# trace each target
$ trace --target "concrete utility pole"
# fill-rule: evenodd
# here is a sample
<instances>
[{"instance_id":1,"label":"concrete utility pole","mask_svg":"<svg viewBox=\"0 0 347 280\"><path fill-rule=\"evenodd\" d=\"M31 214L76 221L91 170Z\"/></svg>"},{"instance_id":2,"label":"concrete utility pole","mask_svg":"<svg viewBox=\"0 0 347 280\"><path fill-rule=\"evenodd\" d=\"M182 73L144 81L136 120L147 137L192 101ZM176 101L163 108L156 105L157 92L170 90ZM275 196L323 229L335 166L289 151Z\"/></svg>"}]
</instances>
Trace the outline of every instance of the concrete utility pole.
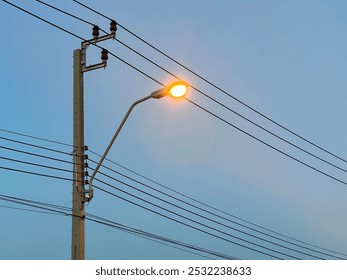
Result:
<instances>
[{"instance_id":1,"label":"concrete utility pole","mask_svg":"<svg viewBox=\"0 0 347 280\"><path fill-rule=\"evenodd\" d=\"M103 36L99 36L99 28L96 26L93 27L93 35L94 39L82 42L81 49L74 50L73 55L73 134L73 144L74 148L73 157L73 171L72 214L72 232L71 255L71 259L76 260L85 260L85 202L89 202L92 194L84 188L88 183L88 175L85 171L85 165L84 161L85 157L84 152L87 149L84 142L84 103L83 76L84 72L106 67L107 63L108 53L107 49L102 49L101 56L102 63L86 66L86 51L89 45L93 44L95 45L99 42L110 39L114 39L117 27L115 21L111 21L110 28L111 33Z\"/></svg>"},{"instance_id":2,"label":"concrete utility pole","mask_svg":"<svg viewBox=\"0 0 347 280\"><path fill-rule=\"evenodd\" d=\"M73 185L73 197L72 220L72 259L80 260L85 258L85 226L84 189L84 123L84 106L83 83L83 77L81 61L81 49L74 50L74 66L73 99L73 144L74 148L73 161L74 176Z\"/></svg>"}]
</instances>

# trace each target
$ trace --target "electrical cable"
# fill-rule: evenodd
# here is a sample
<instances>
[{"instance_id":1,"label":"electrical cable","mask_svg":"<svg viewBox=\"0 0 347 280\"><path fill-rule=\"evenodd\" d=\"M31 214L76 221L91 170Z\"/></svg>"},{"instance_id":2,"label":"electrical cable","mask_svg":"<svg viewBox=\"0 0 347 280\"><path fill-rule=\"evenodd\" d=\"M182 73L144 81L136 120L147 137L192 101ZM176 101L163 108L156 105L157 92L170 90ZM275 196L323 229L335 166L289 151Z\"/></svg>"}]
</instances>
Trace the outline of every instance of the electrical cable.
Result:
<instances>
[{"instance_id":1,"label":"electrical cable","mask_svg":"<svg viewBox=\"0 0 347 280\"><path fill-rule=\"evenodd\" d=\"M194 207L200 210L202 210L208 213L223 219L237 224L241 226L255 231L266 235L272 237L281 241L288 242L288 241L274 237L274 236L266 234L266 233L255 230L251 228L230 220L231 219L226 219L223 217L210 212L195 206L189 203L187 203L181 200L176 198L169 195L168 196L170 197ZM33 163L29 162L20 161L8 158L0 157L2 159L10 160L18 162L37 166L47 168L49 168L61 171L70 172L74 172L70 170L69 170L52 167ZM158 191L158 190L151 187L138 181L133 179L128 176L127 176L105 166L103 166L107 169L125 177L138 183L155 190ZM309 249L308 248L289 242L290 244L295 245L301 247L305 249ZM166 195L168 195L164 193L160 191L159 191L161 193ZM317 251L316 252L324 254L324 253ZM335 257L337 256L330 255L329 256ZM27 143L20 142L20 143L27 144ZM91 160L92 162L96 163L95 161ZM11 139L7 139L11 141L13 141ZM16 142L17 141L13 140L14 141Z\"/></svg>"},{"instance_id":2,"label":"electrical cable","mask_svg":"<svg viewBox=\"0 0 347 280\"><path fill-rule=\"evenodd\" d=\"M78 20L83 22L92 26L96 25L92 23L91 22L84 19L82 19L82 18L70 13L63 10L52 5L40 0L34 0L46 6L56 10L64 14L74 18Z\"/></svg>"},{"instance_id":3,"label":"electrical cable","mask_svg":"<svg viewBox=\"0 0 347 280\"><path fill-rule=\"evenodd\" d=\"M129 203L168 219L180 224L196 230L225 241L242 247L277 259L282 259L277 256L248 246L231 240L197 227L187 223L171 217L159 212L142 205L130 200L115 194L97 186L93 185L94 188L106 193L110 195L118 198ZM233 235L229 234L196 221L192 219L188 218L150 202L147 201L139 197L132 194L128 193L105 182L99 179L95 178L95 180L119 191L127 194L131 196L158 208L185 219L200 225L234 238L249 244L265 249L274 253L282 254L283 255L295 259L300 259L290 255L255 243Z\"/></svg>"},{"instance_id":4,"label":"electrical cable","mask_svg":"<svg viewBox=\"0 0 347 280\"><path fill-rule=\"evenodd\" d=\"M99 12L94 9L93 9L90 7L78 1L74 0L71 0L74 2L82 6L95 13L111 21L112 21L112 19Z\"/></svg>"},{"instance_id":5,"label":"electrical cable","mask_svg":"<svg viewBox=\"0 0 347 280\"><path fill-rule=\"evenodd\" d=\"M188 85L192 88L207 98L238 116L243 119L259 128L280 140L319 160L329 165L342 171L347 173L347 170L336 165L308 151L278 135L260 125L239 113L212 97L192 85ZM163 71L181 81L184 80L166 69L145 56L120 40L115 38L116 41L136 54L157 67ZM47 4L40 0L36 0L36 1L46 5L56 10L72 17L93 26L94 24L81 18L71 14L51 5ZM138 68L137 71L141 71ZM155 82L159 82L156 79ZM102 31L106 33L103 29ZM144 72L143 74L147 75Z\"/></svg>"},{"instance_id":6,"label":"electrical cable","mask_svg":"<svg viewBox=\"0 0 347 280\"><path fill-rule=\"evenodd\" d=\"M345 185L347 185L347 182L337 178L315 167L300 160L293 156L292 156L285 152L281 150L253 135L240 128L235 125L203 107L195 102L185 97L182 98L184 98L189 102L195 106L211 115L216 118L220 120L230 126L236 129L250 137L267 146L272 149L301 164L315 171L336 181Z\"/></svg>"},{"instance_id":7,"label":"electrical cable","mask_svg":"<svg viewBox=\"0 0 347 280\"><path fill-rule=\"evenodd\" d=\"M34 136L17 132L12 131L0 128L0 131L5 132L11 134L17 135L29 138L43 141L47 142L61 145L71 147L75 147L71 144L69 144L61 142L48 139Z\"/></svg>"},{"instance_id":8,"label":"electrical cable","mask_svg":"<svg viewBox=\"0 0 347 280\"><path fill-rule=\"evenodd\" d=\"M20 141L0 136L0 139L3 140L4 140L28 146L41 149L58 153L71 156L71 153L66 152L59 150L46 147L32 144L25 142Z\"/></svg>"},{"instance_id":9,"label":"electrical cable","mask_svg":"<svg viewBox=\"0 0 347 280\"><path fill-rule=\"evenodd\" d=\"M276 148L254 136L235 126L215 114L211 112L194 102L186 98L184 98L196 106L200 108L221 120L226 123L230 125L249 136L270 147L284 155L285 155L294 160L328 177L343 184L347 185L347 183L312 166L307 164L300 160ZM11 5L37 18L71 35L83 41L87 41L81 37L44 19L32 13L5 0L2 1ZM125 60L116 55L109 51L109 54L140 73L153 81L154 81L163 86L165 85L149 75L133 65ZM101 49L103 48L95 44L95 46Z\"/></svg>"},{"instance_id":10,"label":"electrical cable","mask_svg":"<svg viewBox=\"0 0 347 280\"><path fill-rule=\"evenodd\" d=\"M165 203L198 217L227 228L250 237L254 238L285 249L311 257L318 259L324 259L315 255L298 250L269 240L250 233L225 224L213 219L207 217L207 216L199 214L195 212L171 202L151 194L115 178L99 171L100 174L139 192ZM158 206L157 203L152 203L135 195L120 189L116 187L111 187L117 190L131 196L141 200L151 205L153 205L172 214L174 214L180 217L196 223L200 225L203 225L208 228L224 234L238 239L238 238L226 232L221 230L217 230L216 228L208 226L182 215L163 207ZM307 250L316 251L308 248L305 248ZM336 258L340 258L339 257L328 255ZM239 240L245 241L243 238ZM252 243L253 245L256 243ZM106 185L110 186L109 184Z\"/></svg>"},{"instance_id":11,"label":"electrical cable","mask_svg":"<svg viewBox=\"0 0 347 280\"><path fill-rule=\"evenodd\" d=\"M33 203L41 206L50 207L55 209L67 211L71 212L73 208L64 206L48 203L42 202L26 199L12 196L1 194L0 193L0 198L4 198L12 201L14 200L29 203Z\"/></svg>"},{"instance_id":12,"label":"electrical cable","mask_svg":"<svg viewBox=\"0 0 347 280\"><path fill-rule=\"evenodd\" d=\"M41 164L25 161L11 158L5 157L0 156L0 159L14 162L28 165L40 167L48 169L60 171L77 174L83 174L84 176L84 173L82 173L71 170L55 167Z\"/></svg>"},{"instance_id":13,"label":"electrical cable","mask_svg":"<svg viewBox=\"0 0 347 280\"><path fill-rule=\"evenodd\" d=\"M0 0L12 6L17 9L21 10L21 11L30 15L50 25L75 37L81 40L81 41L85 41L83 38L77 35L72 32L68 31L68 30L57 25L29 11L8 1L6 0Z\"/></svg>"},{"instance_id":14,"label":"electrical cable","mask_svg":"<svg viewBox=\"0 0 347 280\"><path fill-rule=\"evenodd\" d=\"M165 237L130 227L87 213L85 219L89 220L93 222L101 224L135 235L161 244L167 246L206 258L210 258L206 256L174 246L168 244L173 244L193 250L208 254L225 259L237 259L237 258L224 254L214 251L189 244ZM66 209L67 207L29 200L13 197L2 195L0 195L0 199L9 202L19 204L35 208L43 209L46 211L36 211L28 209L15 207L1 206L0 207L19 210L25 211L29 211L46 214L53 214L67 216L74 216L76 215L56 209ZM53 208L46 207L48 206Z\"/></svg>"},{"instance_id":15,"label":"electrical cable","mask_svg":"<svg viewBox=\"0 0 347 280\"><path fill-rule=\"evenodd\" d=\"M90 220L90 216L96 218L100 221L105 222L113 227L115 226L119 229L125 229L126 231L130 231L135 234L148 237L152 239L153 238L167 242L168 242L181 246L183 246L206 253L225 259L234 260L239 259L232 256L199 247L182 242L169 238L158 235L141 230L133 228L133 227L126 226L123 224L117 223L113 221L93 215L87 213L86 218Z\"/></svg>"},{"instance_id":16,"label":"electrical cable","mask_svg":"<svg viewBox=\"0 0 347 280\"><path fill-rule=\"evenodd\" d=\"M303 244L322 250L347 257L347 254L346 254L325 248L303 241L278 232L249 221L232 214L200 201L194 198L167 186L154 180L135 171L108 158L105 158L105 160L129 172L161 187L172 192L208 208L226 216L234 218L238 220L266 231L291 240ZM108 167L103 164L102 166L109 170L117 173L123 176L124 174L117 172L113 169ZM101 157L101 155L89 149L88 151L96 156ZM242 225L239 223L223 217L219 215L215 215L229 221L238 224ZM246 228L251 228L243 225ZM263 234L267 235L266 233L262 232ZM205 212L210 213L208 210ZM326 254L321 252L319 253ZM197 207L198 209L201 207ZM124 177L128 178L127 176ZM143 185L146 186L146 184Z\"/></svg>"},{"instance_id":17,"label":"electrical cable","mask_svg":"<svg viewBox=\"0 0 347 280\"><path fill-rule=\"evenodd\" d=\"M309 144L346 163L347 163L347 160L341 157L318 145L281 124L242 101L215 84L211 82L196 72L192 70L172 57L139 36L118 22L117 21L117 25L130 34L142 42L162 55L189 72L208 84L245 107L262 117L281 128ZM75 0L71 0L74 2L99 15L109 20L113 20L111 18L80 2Z\"/></svg>"},{"instance_id":18,"label":"electrical cable","mask_svg":"<svg viewBox=\"0 0 347 280\"><path fill-rule=\"evenodd\" d=\"M46 174L35 172L24 170L12 168L7 167L3 166L0 166L0 169L11 171L22 173L38 176L51 178L56 179L58 179L68 181L74 181L73 179L57 176ZM79 182L82 183L84 182Z\"/></svg>"},{"instance_id":19,"label":"electrical cable","mask_svg":"<svg viewBox=\"0 0 347 280\"><path fill-rule=\"evenodd\" d=\"M159 190L146 184L114 170L102 165L104 168L145 187L155 191L170 198L185 204L196 209L213 216L255 232L288 244L296 246L309 251L321 254L338 259L343 259L337 256L327 253L313 249L307 247L275 236L259 230L253 228L234 221L190 203L166 193ZM228 228L238 232L255 238L286 249L294 251L300 253L305 254L307 253L287 247L260 237L224 224L208 217L197 213L182 207L175 203L172 203L142 190L106 174L100 171L99 173L113 180L126 186L136 190L149 196L185 211L189 213L217 224ZM308 253L308 256L317 258L317 256L312 255ZM98 164L94 160L88 159L93 163Z\"/></svg>"},{"instance_id":20,"label":"electrical cable","mask_svg":"<svg viewBox=\"0 0 347 280\"><path fill-rule=\"evenodd\" d=\"M75 36L80 39L84 39L76 35L71 32L67 31L67 30L62 28L47 21L29 12L29 14L38 18L54 26L55 27L60 29L70 34ZM3 0L3 2L5 2L23 11L28 13L27 11L17 6L12 4L7 1ZM344 182L331 176L323 172L320 172L324 175L328 175L329 177L334 179L340 182ZM127 62L121 59L120 60L132 67L138 71L142 71L133 67L135 66L133 66ZM139 72L141 73L151 78L151 77L143 72ZM198 104L194 103L190 100L187 100L196 105ZM313 168L314 170L319 171L318 169L314 168ZM120 58L114 55L113 56L119 59ZM152 78L155 81L159 83L158 81ZM199 108L203 108L202 107L198 105ZM310 166L306 164L305 164L303 165ZM292 159L294 158L292 157L291 157ZM300 161L299 161L299 162L303 163Z\"/></svg>"},{"instance_id":21,"label":"electrical cable","mask_svg":"<svg viewBox=\"0 0 347 280\"><path fill-rule=\"evenodd\" d=\"M64 215L62 214L57 213L45 212L47 211L32 210L24 208L14 207L12 207L4 205L0 205L0 208L3 208L15 210L19 210L23 211L32 212L44 214L57 215ZM1 201L1 197L0 199Z\"/></svg>"},{"instance_id":22,"label":"electrical cable","mask_svg":"<svg viewBox=\"0 0 347 280\"><path fill-rule=\"evenodd\" d=\"M11 148L5 146L1 146L0 144L0 149L3 149L15 152L24 154L33 156L42 158L47 159L64 163L73 164L73 162L56 158L39 154L25 151L17 149ZM79 164L80 166L82 165L80 164Z\"/></svg>"}]
</instances>

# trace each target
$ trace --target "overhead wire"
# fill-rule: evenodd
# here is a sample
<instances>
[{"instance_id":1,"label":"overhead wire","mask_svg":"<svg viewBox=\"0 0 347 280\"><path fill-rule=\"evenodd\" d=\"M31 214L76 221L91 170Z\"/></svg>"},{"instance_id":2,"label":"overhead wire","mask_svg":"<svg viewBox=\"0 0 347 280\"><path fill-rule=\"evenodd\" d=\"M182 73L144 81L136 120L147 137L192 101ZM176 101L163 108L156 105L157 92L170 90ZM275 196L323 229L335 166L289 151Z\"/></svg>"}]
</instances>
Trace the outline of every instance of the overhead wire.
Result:
<instances>
[{"instance_id":1,"label":"overhead wire","mask_svg":"<svg viewBox=\"0 0 347 280\"><path fill-rule=\"evenodd\" d=\"M41 20L54 26L55 27L60 29L82 40L84 39L75 34L67 30L49 22L49 21L44 20L44 19L33 14L13 4L8 2L9 1L2 0L2 1L7 3L31 15L36 17ZM164 85L158 81L152 77L151 77L139 69L135 67L129 63L124 60L123 60L116 56L111 53L111 55L119 59L123 62L125 63L139 72L150 78L154 81L162 85ZM195 103L193 103L195 105L202 109L203 108ZM334 178L334 177L328 175L330 178ZM327 174L323 172L322 174L325 175L327 175ZM339 180L335 178L336 180L338 180L339 182L343 182ZM192 101L191 100L187 100L189 101L192 103ZM313 168L313 169L317 171L317 169Z\"/></svg>"},{"instance_id":2,"label":"overhead wire","mask_svg":"<svg viewBox=\"0 0 347 280\"><path fill-rule=\"evenodd\" d=\"M74 179L58 176L47 174L36 172L20 169L15 168L11 168L4 166L0 166L0 169L16 172L28 174L42 177L46 177L56 179L68 181L74 181Z\"/></svg>"},{"instance_id":3,"label":"overhead wire","mask_svg":"<svg viewBox=\"0 0 347 280\"><path fill-rule=\"evenodd\" d=\"M32 147L41 149L58 153L66 155L71 155L71 153L62 151L60 150L50 148L38 145L36 145L29 143L12 139L5 137L1 137L0 135L0 139L3 140L9 141L15 143L24 145Z\"/></svg>"},{"instance_id":4,"label":"overhead wire","mask_svg":"<svg viewBox=\"0 0 347 280\"><path fill-rule=\"evenodd\" d=\"M0 128L1 133L2 132L5 132L10 134L17 135L28 138L34 139L51 143L61 145L71 147L75 147L71 144L69 144L62 142L49 139L35 136L30 135L17 132L6 129Z\"/></svg>"},{"instance_id":5,"label":"overhead wire","mask_svg":"<svg viewBox=\"0 0 347 280\"><path fill-rule=\"evenodd\" d=\"M281 259L281 258L277 256L270 253L265 252L248 246L231 240L210 232L179 220L171 217L159 212L147 207L133 201L120 196L95 185L93 185L94 189L97 189L105 193L120 199L148 211L156 214L162 217L166 218L170 220L198 231L214 237L232 244L240 246L246 249L248 249L258 253L266 255L275 259ZM113 186L96 178L95 177L95 181L98 181L103 184L113 187L115 186ZM269 249L265 247L267 250L276 252L277 251L270 248L271 249ZM288 255L291 258L296 259L298 258ZM144 199L138 198L142 201ZM282 254L281 252L277 252L277 253Z\"/></svg>"},{"instance_id":6,"label":"overhead wire","mask_svg":"<svg viewBox=\"0 0 347 280\"><path fill-rule=\"evenodd\" d=\"M21 11L30 15L52 26L77 38L83 41L85 41L83 38L64 28L47 20L42 17L39 16L21 7L10 2L6 0L0 0L15 8L21 10Z\"/></svg>"},{"instance_id":7,"label":"overhead wire","mask_svg":"<svg viewBox=\"0 0 347 280\"><path fill-rule=\"evenodd\" d=\"M249 229L254 230L254 229L248 227L236 222L229 220L231 219L226 219L220 215L216 215L199 207L197 207L191 204L176 198L170 195L168 195L168 196L181 202L186 203L186 204L194 207L200 210L202 210L210 214L214 215L218 217L237 224L244 227ZM10 160L18 162L36 166L54 169L67 172L74 172L70 170L69 170L52 167L33 163L16 160L8 158L0 157L2 159ZM106 166L104 166L105 168L125 177L128 179L130 179L135 182L142 184L142 185L153 189L155 188L152 188L148 185L133 179L132 178L114 170ZM288 242L286 241L267 234L266 233L255 230L255 231L269 236L280 240L281 241ZM159 192L165 195L167 195L167 194L164 193L160 191ZM90 161L96 163L96 162L90 159ZM24 144L28 144L30 143L26 143L20 142ZM297 245L298 244L291 244L293 245ZM318 251L317 251L319 253L323 253ZM158 191L156 188L155 190ZM301 247L301 245L298 245L299 246ZM15 139L14 142L16 142ZM96 154L95 151L94 154ZM137 175L139 175L138 172ZM9 139L12 140L14 139Z\"/></svg>"},{"instance_id":8,"label":"overhead wire","mask_svg":"<svg viewBox=\"0 0 347 280\"><path fill-rule=\"evenodd\" d=\"M206 249L193 245L192 245L182 242L169 238L158 235L141 230L132 228L133 227L125 226L125 225L113 222L107 219L101 218L97 216L89 214L88 213L86 218L89 220L93 220L89 217L95 217L99 219L98 223L105 223L105 225L109 225L118 229L128 231L136 235L140 235L142 237L147 237L151 239L154 238L162 241L167 242L192 249L196 250L201 252L208 253L214 256L225 259L234 260L238 259L239 258L222 253ZM177 250L177 247L173 247L176 248ZM166 245L168 244L163 244Z\"/></svg>"},{"instance_id":9,"label":"overhead wire","mask_svg":"<svg viewBox=\"0 0 347 280\"><path fill-rule=\"evenodd\" d=\"M6 199L13 201L20 201L26 203L33 203L41 206L48 207L64 211L72 211L72 209L71 207L63 206L55 204L43 202L41 202L33 200L21 198L18 197L1 194L0 193L0 197Z\"/></svg>"},{"instance_id":10,"label":"overhead wire","mask_svg":"<svg viewBox=\"0 0 347 280\"><path fill-rule=\"evenodd\" d=\"M117 182L141 193L156 199L169 205L173 207L177 208L197 217L227 228L255 239L289 250L293 252L302 254L311 257L319 259L324 259L320 257L297 249L295 249L287 246L261 237L245 231L241 230L218 221L210 218L205 215L198 214L198 213L190 210L175 203L170 202L155 195L151 194L132 185L108 175L100 171L99 172L100 174ZM158 206L157 202L153 203L146 199L141 198L138 196L116 187L103 181L99 180L105 184L118 191L126 194L158 208L185 219L213 230L226 235L240 240L245 241L245 239L237 237L234 235L232 235L227 232L197 221L184 215L179 214L175 211L170 210L165 207ZM299 247L303 248L312 252L312 251L338 258L340 257L335 256L299 245L293 244ZM255 243L249 242L254 245Z\"/></svg>"},{"instance_id":11,"label":"overhead wire","mask_svg":"<svg viewBox=\"0 0 347 280\"><path fill-rule=\"evenodd\" d=\"M184 98L188 101L195 106L201 109L212 116L237 129L242 132L261 143L286 156L307 167L340 183L347 185L347 182L342 180L323 171L292 156L285 152L264 141L257 137L256 137L242 129L241 129L215 114L208 110L204 108L200 105L184 96ZM307 151L277 135L262 127L256 124L259 127L270 133L278 138L308 154L326 163L342 171L347 172L347 170L342 168L323 159ZM146 73L137 67L109 51L109 54L138 72L143 75L162 86L166 86L156 79ZM69 34L81 39L81 37L71 32L68 32ZM217 102L225 108L229 108L224 105L218 101ZM45 20L40 17L36 16L38 18L47 22L47 20ZM82 4L78 1L73 1L79 4ZM246 118L246 119L254 124L254 122ZM96 43L95 46L101 48ZM56 24L50 24L54 26ZM64 31L66 30L59 28ZM6 0L1 0L6 2ZM235 113L237 112L231 110ZM240 116L242 115L236 113ZM21 10L25 10L21 8ZM26 11L30 14L30 12Z\"/></svg>"},{"instance_id":12,"label":"overhead wire","mask_svg":"<svg viewBox=\"0 0 347 280\"><path fill-rule=\"evenodd\" d=\"M278 232L249 221L212 206L185 194L163 184L139 173L106 157L105 160L129 172L158 186L170 191L191 201L192 201L219 213L238 220L250 225L266 231L285 238L289 239L293 241L313 247L322 250L347 257L347 254L346 254L318 246L292 237ZM125 175L124 174L113 169L109 167L104 164L102 164L103 167L122 176ZM87 151L99 157L103 156L90 149ZM217 217L221 217L220 215L216 215ZM205 211L208 213L211 211ZM231 220L227 218L225 220ZM144 184L145 186L148 184ZM263 232L265 235L267 234ZM128 179L132 180L131 178ZM142 184L141 182L138 183ZM127 178L129 177L125 176ZM136 182L138 181L134 180Z\"/></svg>"},{"instance_id":13,"label":"overhead wire","mask_svg":"<svg viewBox=\"0 0 347 280\"><path fill-rule=\"evenodd\" d=\"M13 207L4 205L0 205L0 208L4 208L8 209L19 210L28 212L32 212L44 214L57 215L63 215L63 214L48 212L48 211L32 210L24 208L17 207ZM1 197L0 199L1 201Z\"/></svg>"},{"instance_id":14,"label":"overhead wire","mask_svg":"<svg viewBox=\"0 0 347 280\"><path fill-rule=\"evenodd\" d=\"M319 156L318 156L311 152L289 141L268 129L262 126L234 110L224 104L196 87L190 84L189 85L190 87L210 100L241 118L269 134L274 137L307 154L343 172L347 173L347 169L341 167ZM166 69L155 62L134 49L115 37L116 41L141 57L152 64L173 77L181 81L185 81L181 78Z\"/></svg>"},{"instance_id":15,"label":"overhead wire","mask_svg":"<svg viewBox=\"0 0 347 280\"><path fill-rule=\"evenodd\" d=\"M21 160L5 157L0 156L0 159L13 162L29 165L53 170L60 171L77 174L85 174L83 173L78 172L68 169L67 169L51 166L46 165L42 164L35 163L27 161Z\"/></svg>"},{"instance_id":16,"label":"overhead wire","mask_svg":"<svg viewBox=\"0 0 347 280\"><path fill-rule=\"evenodd\" d=\"M153 203L147 200L123 190L116 187L99 179L94 179L120 192L124 193L137 199L141 201L149 204L160 209L168 212L175 215L195 223L201 226L207 227L208 229L213 230L226 235L234 238L251 244L259 247L268 249L268 250L272 251L273 250L269 248L244 239L228 233L224 231L215 228L202 223L195 220L182 215L163 207L159 206L155 203ZM262 240L277 246L305 255L315 258L319 259L323 259L323 258L294 249L274 242L272 242L262 238L258 238ZM294 258L296 258L282 252L280 253ZM249 234L246 233L246 235L251 236L257 238L256 236ZM148 210L147 206L144 208ZM163 215L167 218L169 216ZM279 252L275 250L274 252L275 252L279 253ZM334 256L334 257L339 258L339 257ZM157 213L156 210L155 213Z\"/></svg>"},{"instance_id":17,"label":"overhead wire","mask_svg":"<svg viewBox=\"0 0 347 280\"><path fill-rule=\"evenodd\" d=\"M64 163L73 164L73 162L53 157L47 156L40 154L26 151L18 149L16 149L5 146L0 145L0 149L2 149L14 152L28 155L42 158L55 161Z\"/></svg>"},{"instance_id":18,"label":"overhead wire","mask_svg":"<svg viewBox=\"0 0 347 280\"><path fill-rule=\"evenodd\" d=\"M289 158L315 171L336 181L345 185L347 185L347 182L325 172L309 164L308 164L301 160L287 153L257 137L233 124L209 110L205 108L193 101L185 97L182 98L184 98L189 102L195 106L228 125L236 129L257 141L276 151Z\"/></svg>"},{"instance_id":19,"label":"overhead wire","mask_svg":"<svg viewBox=\"0 0 347 280\"><path fill-rule=\"evenodd\" d=\"M205 78L182 63L175 59L141 37L118 22L117 21L117 25L130 34L142 42L162 55L181 67L200 79L219 91L260 116L293 135L324 152L346 163L347 163L347 160L333 153L310 140L304 137L292 130L283 125L251 106L246 103L238 98L237 98L219 86ZM74 2L93 12L102 17L109 20L114 20L109 17L98 11L76 0L71 0Z\"/></svg>"},{"instance_id":20,"label":"overhead wire","mask_svg":"<svg viewBox=\"0 0 347 280\"><path fill-rule=\"evenodd\" d=\"M219 215L217 215L211 212L186 202L176 198L163 192L159 191L159 194L160 193L168 196L179 201L203 211L216 216L220 218L234 223L249 229L254 230L254 229L248 227L236 222L229 220L231 219L226 219L223 217ZM26 164L42 167L49 168L61 171L69 172L73 172L74 171L63 169L57 168L39 164L34 164L36 163L22 161L9 158L0 157L0 159L10 160L13 161ZM110 168L103 166L107 169L116 173L117 174L121 175L126 178L131 180L153 190L154 190L158 191L158 190L150 186L132 178L114 170ZM275 237L260 231L256 230L255 229L256 232L264 234L279 240L282 241L287 242L287 241ZM292 243L292 245L295 245L301 247L305 249L309 249L308 248ZM90 162L97 163L91 159L88 160L92 161ZM315 252L326 254L322 252L321 252L317 251ZM22 142L25 144L29 144L30 143L26 143ZM333 257L337 257L332 255L331 255ZM94 154L96 154L95 151ZM9 139L12 140L14 139Z\"/></svg>"},{"instance_id":21,"label":"overhead wire","mask_svg":"<svg viewBox=\"0 0 347 280\"><path fill-rule=\"evenodd\" d=\"M217 257L224 259L239 259L232 256L214 251L179 241L158 235L141 230L130 227L92 214L86 213L85 219L89 220L93 222L117 229L158 243L167 246L206 258L211 259L210 257L194 252L196 251ZM17 197L2 195L0 193L0 200L23 205L29 207L38 208L46 211L38 211L32 210L25 208L11 207L3 205L4 206L0 205L0 207L24 211L28 211L45 214L51 214L67 216L76 216L69 212L64 211L72 210L67 207L46 203L30 200L17 198ZM181 247L185 248L187 249L182 249Z\"/></svg>"},{"instance_id":22,"label":"overhead wire","mask_svg":"<svg viewBox=\"0 0 347 280\"><path fill-rule=\"evenodd\" d=\"M322 158L322 157L318 156L307 150L289 141L268 129L262 126L232 109L216 99L212 97L203 91L194 86L189 84L190 87L205 97L222 107L255 126L269 134L274 137L307 154L343 172L347 173L347 169L341 167ZM185 81L181 78L166 69L147 57L126 44L119 39L115 38L116 41L147 61L173 77L181 81Z\"/></svg>"},{"instance_id":23,"label":"overhead wire","mask_svg":"<svg viewBox=\"0 0 347 280\"><path fill-rule=\"evenodd\" d=\"M322 254L327 256L336 258L341 259L339 256L333 255L329 253L310 248L306 246L298 244L259 230L255 229L251 227L214 213L210 211L183 200L167 193L159 190L149 185L124 174L108 167L104 165L101 165L106 169L113 172L142 186L166 196L176 201L173 203L168 201L157 196L137 188L130 184L124 182L106 174L103 172L99 171L100 174L139 192L161 201L199 217L238 232L269 243L290 250L301 253L306 254L306 253L277 243L242 230L229 226L214 219L209 218L204 214L208 214L228 222L252 231L291 245L316 253ZM202 215L192 211L180 206L176 203L177 201L184 204L194 208L205 213ZM88 160L96 164L98 163L91 159ZM309 254L310 258L314 255Z\"/></svg>"}]
</instances>

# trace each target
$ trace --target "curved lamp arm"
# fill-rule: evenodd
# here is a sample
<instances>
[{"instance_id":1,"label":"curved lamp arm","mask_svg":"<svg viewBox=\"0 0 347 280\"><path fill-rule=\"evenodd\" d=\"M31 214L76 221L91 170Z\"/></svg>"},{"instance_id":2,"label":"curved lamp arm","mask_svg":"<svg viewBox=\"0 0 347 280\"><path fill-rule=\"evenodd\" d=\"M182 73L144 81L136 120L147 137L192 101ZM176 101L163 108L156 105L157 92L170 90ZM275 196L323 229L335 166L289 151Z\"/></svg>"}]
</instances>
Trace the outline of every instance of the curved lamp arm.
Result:
<instances>
[{"instance_id":1,"label":"curved lamp arm","mask_svg":"<svg viewBox=\"0 0 347 280\"><path fill-rule=\"evenodd\" d=\"M89 180L89 190L85 190L85 195L84 200L88 202L93 198L93 187L92 183L95 176L101 166L109 151L125 123L131 112L135 106L151 98L159 99L170 94L175 97L181 97L187 92L188 88L188 84L181 81L170 85L170 86L157 90L153 92L149 95L145 97L138 100L131 105L122 121L110 142L102 157L101 158Z\"/></svg>"},{"instance_id":2,"label":"curved lamp arm","mask_svg":"<svg viewBox=\"0 0 347 280\"><path fill-rule=\"evenodd\" d=\"M138 100L131 105L121 123L116 131L107 148L101 158L89 180L89 190L85 192L88 193L90 197L86 197L86 200L89 201L93 198L93 190L92 186L93 180L96 174L101 166L109 151L120 132L131 112L135 106L153 97L153 95L150 95L145 97Z\"/></svg>"}]
</instances>

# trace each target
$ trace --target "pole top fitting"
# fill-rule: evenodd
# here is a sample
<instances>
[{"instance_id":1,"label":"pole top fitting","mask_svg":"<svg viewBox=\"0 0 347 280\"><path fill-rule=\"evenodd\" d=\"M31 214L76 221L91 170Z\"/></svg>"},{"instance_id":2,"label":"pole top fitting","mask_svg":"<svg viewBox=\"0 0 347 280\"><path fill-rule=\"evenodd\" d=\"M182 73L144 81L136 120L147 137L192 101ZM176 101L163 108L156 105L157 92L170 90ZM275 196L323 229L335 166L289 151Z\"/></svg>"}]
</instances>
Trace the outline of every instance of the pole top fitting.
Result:
<instances>
[{"instance_id":1,"label":"pole top fitting","mask_svg":"<svg viewBox=\"0 0 347 280\"><path fill-rule=\"evenodd\" d=\"M115 35L117 28L117 22L114 20L112 20L110 24L110 30L113 35Z\"/></svg>"},{"instance_id":2,"label":"pole top fitting","mask_svg":"<svg viewBox=\"0 0 347 280\"><path fill-rule=\"evenodd\" d=\"M108 50L104 49L102 49L101 53L101 57L102 63L106 64L108 59Z\"/></svg>"},{"instance_id":3,"label":"pole top fitting","mask_svg":"<svg viewBox=\"0 0 347 280\"><path fill-rule=\"evenodd\" d=\"M100 33L99 32L99 28L96 24L95 26L94 24L93 29L92 35L94 39L98 38Z\"/></svg>"}]
</instances>

